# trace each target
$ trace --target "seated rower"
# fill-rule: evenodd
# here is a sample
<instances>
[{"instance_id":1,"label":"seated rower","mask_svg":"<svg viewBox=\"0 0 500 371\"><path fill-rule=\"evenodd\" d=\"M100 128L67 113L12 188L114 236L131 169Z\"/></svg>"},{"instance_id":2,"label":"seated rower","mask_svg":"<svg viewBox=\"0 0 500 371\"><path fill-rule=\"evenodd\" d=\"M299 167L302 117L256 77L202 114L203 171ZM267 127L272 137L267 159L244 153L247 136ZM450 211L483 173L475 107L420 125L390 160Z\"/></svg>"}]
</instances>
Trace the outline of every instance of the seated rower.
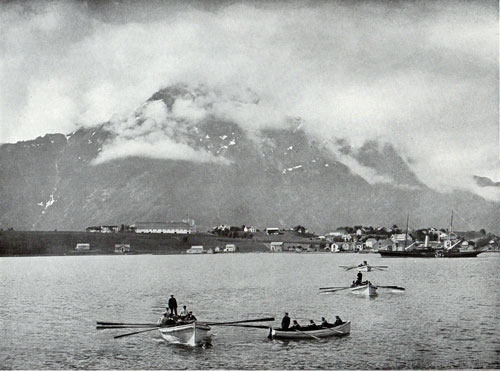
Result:
<instances>
[{"instance_id":1,"label":"seated rower","mask_svg":"<svg viewBox=\"0 0 500 371\"><path fill-rule=\"evenodd\" d=\"M335 320L334 326L336 326L340 325L344 323L338 315L336 317L336 322Z\"/></svg>"},{"instance_id":2,"label":"seated rower","mask_svg":"<svg viewBox=\"0 0 500 371\"><path fill-rule=\"evenodd\" d=\"M319 327L315 324L314 320L310 320L310 322L308 328L310 330L314 330L318 328Z\"/></svg>"},{"instance_id":3,"label":"seated rower","mask_svg":"<svg viewBox=\"0 0 500 371\"><path fill-rule=\"evenodd\" d=\"M326 317L322 317L321 319L322 321L321 326L326 327L330 327L333 325L329 323L325 318Z\"/></svg>"},{"instance_id":4,"label":"seated rower","mask_svg":"<svg viewBox=\"0 0 500 371\"><path fill-rule=\"evenodd\" d=\"M293 320L293 326L289 329L296 330L294 329L299 329L299 331L302 327L298 322L297 320Z\"/></svg>"},{"instance_id":5,"label":"seated rower","mask_svg":"<svg viewBox=\"0 0 500 371\"><path fill-rule=\"evenodd\" d=\"M197 318L193 315L192 311L189 311L187 316L186 316L184 320L187 321L192 322L197 320Z\"/></svg>"},{"instance_id":6,"label":"seated rower","mask_svg":"<svg viewBox=\"0 0 500 371\"><path fill-rule=\"evenodd\" d=\"M185 319L185 317L187 317L189 313L187 310L187 306L185 305L183 305L183 308L180 314L181 319Z\"/></svg>"},{"instance_id":7,"label":"seated rower","mask_svg":"<svg viewBox=\"0 0 500 371\"><path fill-rule=\"evenodd\" d=\"M162 317L157 321L157 325L160 326L166 326L170 325L175 324L175 320L169 315L169 312L164 312Z\"/></svg>"}]
</instances>

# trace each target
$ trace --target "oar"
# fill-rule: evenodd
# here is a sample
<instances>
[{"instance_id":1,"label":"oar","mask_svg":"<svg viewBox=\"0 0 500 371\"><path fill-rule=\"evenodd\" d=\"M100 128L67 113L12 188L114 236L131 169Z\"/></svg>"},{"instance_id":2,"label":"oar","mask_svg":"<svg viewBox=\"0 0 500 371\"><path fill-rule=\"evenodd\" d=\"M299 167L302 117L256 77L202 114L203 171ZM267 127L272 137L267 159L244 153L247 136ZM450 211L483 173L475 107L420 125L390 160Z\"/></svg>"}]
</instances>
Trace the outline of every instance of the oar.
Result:
<instances>
[{"instance_id":1,"label":"oar","mask_svg":"<svg viewBox=\"0 0 500 371\"><path fill-rule=\"evenodd\" d=\"M156 324L154 323L122 323L110 322L106 322L96 321L97 325L110 325L108 326L121 325L125 326L132 325L145 326L149 325L152 326L156 326Z\"/></svg>"},{"instance_id":2,"label":"oar","mask_svg":"<svg viewBox=\"0 0 500 371\"><path fill-rule=\"evenodd\" d=\"M330 289L339 289L346 288L345 286L341 286L343 287L322 287L318 288L321 290ZM349 288L348 286L347 289L348 288Z\"/></svg>"},{"instance_id":3,"label":"oar","mask_svg":"<svg viewBox=\"0 0 500 371\"><path fill-rule=\"evenodd\" d=\"M99 325L95 327L97 330L110 329L115 329L134 328L145 328L160 327L158 326L154 326L150 325L146 326L141 326L132 325L124 326L109 326Z\"/></svg>"},{"instance_id":4,"label":"oar","mask_svg":"<svg viewBox=\"0 0 500 371\"><path fill-rule=\"evenodd\" d=\"M250 325L240 324L242 325L236 324L231 324L227 325L222 325L220 326L235 327L253 328L265 329L269 329L270 327L271 326L255 325Z\"/></svg>"},{"instance_id":5,"label":"oar","mask_svg":"<svg viewBox=\"0 0 500 371\"><path fill-rule=\"evenodd\" d=\"M155 330L158 328L149 328L151 329L141 330L143 331L138 331L130 333L123 334L115 336L114 337L115 339L123 337L129 336L146 332Z\"/></svg>"},{"instance_id":6,"label":"oar","mask_svg":"<svg viewBox=\"0 0 500 371\"><path fill-rule=\"evenodd\" d=\"M296 329L294 329L294 331L304 334L305 334L317 340L321 340L320 338L308 333L307 332Z\"/></svg>"},{"instance_id":7,"label":"oar","mask_svg":"<svg viewBox=\"0 0 500 371\"><path fill-rule=\"evenodd\" d=\"M405 289L404 287L394 286L381 286L379 285L376 287L381 288L386 288L398 290L404 291Z\"/></svg>"},{"instance_id":8,"label":"oar","mask_svg":"<svg viewBox=\"0 0 500 371\"><path fill-rule=\"evenodd\" d=\"M275 319L274 317L271 317L267 318L253 319L236 321L224 322L204 322L204 324L209 325L223 325L236 324L254 322L261 322L274 321Z\"/></svg>"},{"instance_id":9,"label":"oar","mask_svg":"<svg viewBox=\"0 0 500 371\"><path fill-rule=\"evenodd\" d=\"M346 290L350 288L351 287L343 287L345 288L332 289L328 290L322 289L324 290L320 291L320 294L327 293L332 293L334 292Z\"/></svg>"}]
</instances>

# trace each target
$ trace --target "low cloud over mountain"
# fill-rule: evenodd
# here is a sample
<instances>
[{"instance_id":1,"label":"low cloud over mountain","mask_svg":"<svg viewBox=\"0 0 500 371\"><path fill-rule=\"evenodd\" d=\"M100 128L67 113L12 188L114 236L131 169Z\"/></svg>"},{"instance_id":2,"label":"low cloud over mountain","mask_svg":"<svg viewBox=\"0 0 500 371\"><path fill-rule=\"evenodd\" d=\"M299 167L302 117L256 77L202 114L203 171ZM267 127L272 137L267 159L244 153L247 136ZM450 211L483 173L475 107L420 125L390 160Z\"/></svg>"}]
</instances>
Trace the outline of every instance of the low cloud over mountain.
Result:
<instances>
[{"instance_id":1,"label":"low cloud over mountain","mask_svg":"<svg viewBox=\"0 0 500 371\"><path fill-rule=\"evenodd\" d=\"M338 226L354 224L381 225L403 224L408 212L413 226L446 226L452 208L458 216L455 228L499 230L499 203L488 201L470 192L460 191L437 192L422 182L396 148L389 143L372 140L357 148L346 139L320 136L308 129L309 123L297 117L273 117L279 124L256 123L252 126L245 125L246 112L256 110L262 99L253 91L244 89L242 93L220 91L201 85L176 84L158 91L128 115L114 118L95 127L81 128L69 135L51 134L34 140L2 145L0 149L0 190L1 226L19 229L81 229L94 224L130 224L137 221L178 219L188 214L196 219L200 225L210 226L222 223L288 227L301 223L320 233Z\"/></svg>"}]
</instances>

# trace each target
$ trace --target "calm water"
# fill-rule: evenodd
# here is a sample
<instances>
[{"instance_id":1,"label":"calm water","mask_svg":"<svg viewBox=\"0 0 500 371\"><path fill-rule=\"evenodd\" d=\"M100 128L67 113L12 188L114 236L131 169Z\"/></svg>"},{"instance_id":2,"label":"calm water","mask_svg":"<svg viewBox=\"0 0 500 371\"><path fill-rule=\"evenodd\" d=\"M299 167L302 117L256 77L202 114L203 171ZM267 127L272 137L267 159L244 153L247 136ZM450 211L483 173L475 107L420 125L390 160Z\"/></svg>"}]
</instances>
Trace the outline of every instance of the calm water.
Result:
<instances>
[{"instance_id":1,"label":"calm water","mask_svg":"<svg viewBox=\"0 0 500 371\"><path fill-rule=\"evenodd\" d=\"M359 369L394 368L500 368L500 254L483 254L473 259L383 259L377 255L335 254L262 254L249 254L186 256L106 256L66 257L0 258L0 369L59 369L63 368L106 369L206 368L245 369L355 368ZM267 339L268 330L214 327L215 335L212 348L193 348L166 344L156 331L114 340L112 336L129 330L95 330L95 321L156 321L163 306L172 292L180 304L187 304L200 320L245 319L273 315L278 319L288 310L292 318L319 319L324 316L333 321L335 314L352 321L351 333L348 337L323 340L285 342ZM359 298L348 292L318 295L320 286L343 286L355 279L356 271L344 272L338 265L359 264L363 259L374 265L389 265L388 271L364 273L373 283L381 285L399 285L407 288L404 294L382 292L374 299Z\"/></svg>"}]
</instances>

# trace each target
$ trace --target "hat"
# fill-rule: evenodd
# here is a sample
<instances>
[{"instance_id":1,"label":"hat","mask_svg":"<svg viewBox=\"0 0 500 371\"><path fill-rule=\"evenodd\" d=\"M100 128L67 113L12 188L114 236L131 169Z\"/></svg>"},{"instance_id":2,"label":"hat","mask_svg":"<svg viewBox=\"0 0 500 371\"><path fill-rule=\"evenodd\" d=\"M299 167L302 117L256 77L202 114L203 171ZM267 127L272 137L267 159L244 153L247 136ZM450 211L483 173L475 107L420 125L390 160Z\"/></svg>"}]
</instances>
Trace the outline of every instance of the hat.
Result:
<instances>
[{"instance_id":1,"label":"hat","mask_svg":"<svg viewBox=\"0 0 500 371\"><path fill-rule=\"evenodd\" d=\"M174 295L172 294L169 296L174 297Z\"/></svg>"}]
</instances>

